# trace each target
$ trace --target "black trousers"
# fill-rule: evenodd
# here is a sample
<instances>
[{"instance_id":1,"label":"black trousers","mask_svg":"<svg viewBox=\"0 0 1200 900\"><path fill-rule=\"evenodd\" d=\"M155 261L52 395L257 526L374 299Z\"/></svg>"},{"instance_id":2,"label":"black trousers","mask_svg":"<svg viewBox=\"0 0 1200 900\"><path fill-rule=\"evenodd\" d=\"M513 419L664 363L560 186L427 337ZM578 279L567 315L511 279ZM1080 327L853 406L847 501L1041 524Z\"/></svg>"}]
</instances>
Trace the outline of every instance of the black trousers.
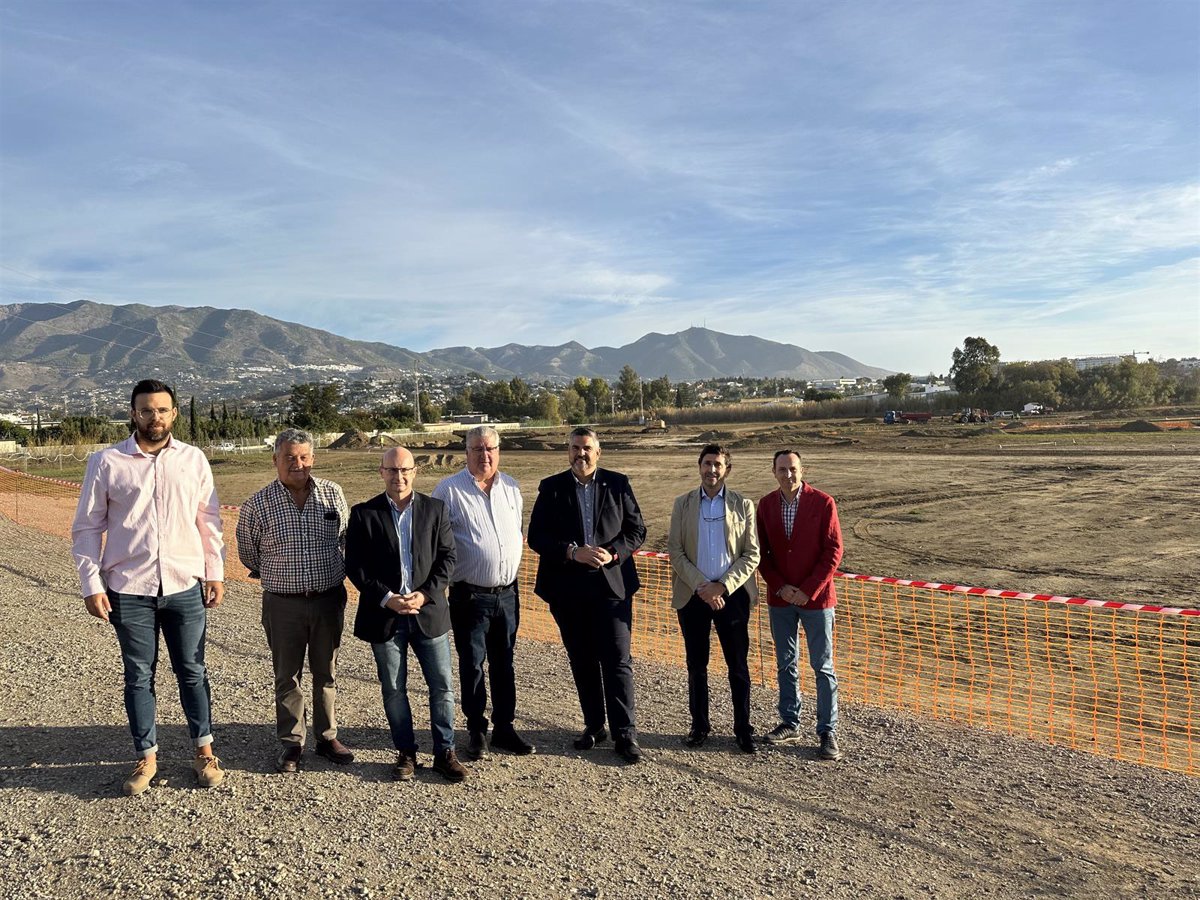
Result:
<instances>
[{"instance_id":1,"label":"black trousers","mask_svg":"<svg viewBox=\"0 0 1200 900\"><path fill-rule=\"evenodd\" d=\"M450 618L459 662L460 689L460 706L470 732L487 732L489 722L485 712L488 700L484 670L486 661L492 694L492 722L499 730L511 729L514 723L516 700L514 665L514 651L520 616L519 597L515 586L496 591L479 590L463 582L451 583L449 591Z\"/></svg>"},{"instance_id":2,"label":"black trousers","mask_svg":"<svg viewBox=\"0 0 1200 900\"><path fill-rule=\"evenodd\" d=\"M736 735L751 735L750 712L751 687L748 665L749 640L748 631L750 598L743 586L726 598L725 607L715 612L695 594L677 614L684 642L688 679L689 707L693 728L706 732L710 731L708 674L711 629L715 626L719 642L727 665L734 717L734 731Z\"/></svg>"},{"instance_id":3,"label":"black trousers","mask_svg":"<svg viewBox=\"0 0 1200 900\"><path fill-rule=\"evenodd\" d=\"M632 598L619 599L563 599L550 601L550 610L558 626L570 663L586 728L594 732L604 726L606 718L615 739L636 739L634 685L631 653Z\"/></svg>"}]
</instances>

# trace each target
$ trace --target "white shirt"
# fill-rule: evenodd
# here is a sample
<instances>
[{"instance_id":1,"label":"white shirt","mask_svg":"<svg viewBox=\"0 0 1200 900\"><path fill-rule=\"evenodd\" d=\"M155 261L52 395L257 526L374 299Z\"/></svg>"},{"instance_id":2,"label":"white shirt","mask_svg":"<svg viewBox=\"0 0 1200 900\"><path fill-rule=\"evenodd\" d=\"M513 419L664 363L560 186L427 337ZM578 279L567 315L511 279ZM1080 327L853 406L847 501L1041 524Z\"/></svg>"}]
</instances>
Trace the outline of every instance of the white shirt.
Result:
<instances>
[{"instance_id":1,"label":"white shirt","mask_svg":"<svg viewBox=\"0 0 1200 900\"><path fill-rule=\"evenodd\" d=\"M451 579L489 588L511 585L517 579L523 547L522 524L523 502L518 483L508 475L498 472L494 478L490 492L484 492L478 485L469 470L465 469L442 480L431 494L446 504L458 556Z\"/></svg>"}]
</instances>

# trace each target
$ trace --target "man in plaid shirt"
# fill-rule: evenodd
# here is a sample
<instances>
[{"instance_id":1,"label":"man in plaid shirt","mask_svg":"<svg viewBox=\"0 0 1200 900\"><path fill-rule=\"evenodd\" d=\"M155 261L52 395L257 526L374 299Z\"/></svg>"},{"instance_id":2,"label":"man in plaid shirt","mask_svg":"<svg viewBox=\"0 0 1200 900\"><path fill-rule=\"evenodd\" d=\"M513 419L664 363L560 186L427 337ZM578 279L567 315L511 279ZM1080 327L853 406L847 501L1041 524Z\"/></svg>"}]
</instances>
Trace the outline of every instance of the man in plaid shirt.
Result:
<instances>
[{"instance_id":1,"label":"man in plaid shirt","mask_svg":"<svg viewBox=\"0 0 1200 900\"><path fill-rule=\"evenodd\" d=\"M768 613L777 659L780 723L762 739L768 744L789 745L801 741L800 722L801 698L798 685L799 631L803 630L810 664L814 672L816 701L816 730L820 742L819 757L836 761L844 756L836 736L838 721L837 680L833 663L833 635L836 601L833 579L843 555L843 542L834 498L804 482L802 460L798 452L786 448L774 454L773 473L780 488L759 499L756 518L761 554L759 573L767 585Z\"/></svg>"},{"instance_id":2,"label":"man in plaid shirt","mask_svg":"<svg viewBox=\"0 0 1200 900\"><path fill-rule=\"evenodd\" d=\"M311 724L316 735L315 753L342 766L353 762L353 754L338 740L335 711L336 691L336 661L341 639L346 601L344 551L349 510L340 485L311 475L314 458L312 435L297 429L285 429L276 436L273 458L278 478L252 496L241 508L236 533L239 557L252 576L261 579L263 590L262 621L273 660L277 730L282 747L275 764L280 773L296 773L300 767L305 736L305 698L300 686L307 654L312 683Z\"/></svg>"}]
</instances>

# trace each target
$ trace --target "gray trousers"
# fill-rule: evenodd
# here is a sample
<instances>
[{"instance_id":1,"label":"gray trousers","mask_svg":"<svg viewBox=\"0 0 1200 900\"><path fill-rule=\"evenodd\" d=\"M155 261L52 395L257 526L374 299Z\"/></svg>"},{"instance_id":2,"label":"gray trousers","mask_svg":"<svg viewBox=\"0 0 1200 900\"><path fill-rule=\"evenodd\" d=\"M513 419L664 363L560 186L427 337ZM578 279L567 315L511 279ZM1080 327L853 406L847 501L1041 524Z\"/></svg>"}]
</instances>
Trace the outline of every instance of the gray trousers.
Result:
<instances>
[{"instance_id":1,"label":"gray trousers","mask_svg":"<svg viewBox=\"0 0 1200 900\"><path fill-rule=\"evenodd\" d=\"M347 597L344 585L339 585L327 591L310 595L280 594L264 591L262 621L273 662L277 734L283 744L303 745L305 738L305 697L301 687L305 658L307 654L312 684L311 714L313 731L318 740L327 741L338 736L335 711L336 691L336 662L342 634Z\"/></svg>"}]
</instances>

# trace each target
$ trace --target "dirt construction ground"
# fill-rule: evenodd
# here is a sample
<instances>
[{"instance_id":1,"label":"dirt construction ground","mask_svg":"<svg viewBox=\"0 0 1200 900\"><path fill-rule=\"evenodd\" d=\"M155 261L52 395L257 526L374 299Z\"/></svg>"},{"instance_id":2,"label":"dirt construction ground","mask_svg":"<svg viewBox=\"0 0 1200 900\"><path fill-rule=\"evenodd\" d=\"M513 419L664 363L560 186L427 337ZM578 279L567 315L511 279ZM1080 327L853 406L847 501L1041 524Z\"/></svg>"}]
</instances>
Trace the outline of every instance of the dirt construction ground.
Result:
<instances>
[{"instance_id":1,"label":"dirt construction ground","mask_svg":"<svg viewBox=\"0 0 1200 900\"><path fill-rule=\"evenodd\" d=\"M756 499L776 486L770 470L774 450L790 446L803 454L807 480L837 499L846 548L842 571L1013 590L1185 607L1200 606L1200 504L1196 503L1200 455L1200 427L1177 431L1124 431L1114 422L1110 431L1093 431L1093 423L1010 429L938 425L916 428L845 422L674 429L663 435L629 427L601 432L604 465L628 473L648 526L647 549L665 550L672 498L698 485L697 452L706 439L732 447L730 486ZM504 437L501 467L520 481L529 515L540 479L566 467L564 431ZM352 503L378 492L377 450L318 451L317 472L342 483ZM222 503L238 504L273 476L268 459L261 455L215 458L214 470ZM457 452L454 465L462 466L462 441L412 448L417 455ZM454 467L430 467L419 476L417 489L428 491Z\"/></svg>"},{"instance_id":2,"label":"dirt construction ground","mask_svg":"<svg viewBox=\"0 0 1200 900\"><path fill-rule=\"evenodd\" d=\"M186 733L165 657L159 674L160 779L140 798L118 796L132 756L122 703L119 657L112 629L83 614L66 541L0 520L0 678L0 898L391 898L731 897L896 898L1200 897L1195 848L1200 838L1200 780L861 705L844 704L839 732L848 757L837 764L817 761L812 744L744 756L733 746L727 696L714 683L714 737L699 751L685 749L686 679L681 670L635 661L641 735L648 759L637 767L622 766L608 747L581 754L570 746L580 718L562 649L527 641L518 646L518 727L540 747L536 756L471 763L467 782L450 786L424 767L410 784L391 782L388 734L367 646L347 636L339 672L341 738L357 752L356 764L341 769L309 754L299 776L274 775L271 674L253 586L232 582L225 603L210 616L208 638L217 749L229 774L223 786L203 792L191 784ZM410 683L420 742L428 748L427 697L415 672ZM755 687L752 718L762 728L773 724L772 695Z\"/></svg>"}]
</instances>

